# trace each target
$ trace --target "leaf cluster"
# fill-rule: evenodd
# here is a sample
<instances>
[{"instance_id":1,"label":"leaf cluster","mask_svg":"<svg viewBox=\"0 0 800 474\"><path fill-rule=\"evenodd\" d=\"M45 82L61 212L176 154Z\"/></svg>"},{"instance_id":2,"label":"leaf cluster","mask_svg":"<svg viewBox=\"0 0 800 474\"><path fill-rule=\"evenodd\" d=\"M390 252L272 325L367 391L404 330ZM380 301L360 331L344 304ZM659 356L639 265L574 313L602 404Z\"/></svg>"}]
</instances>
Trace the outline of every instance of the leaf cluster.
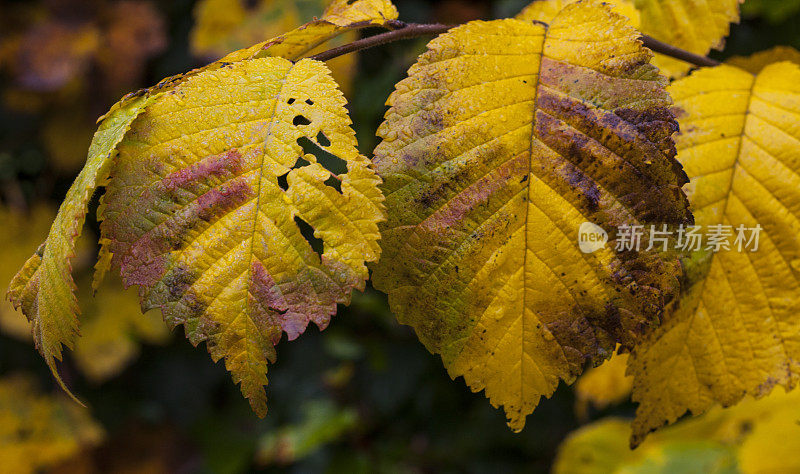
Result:
<instances>
[{"instance_id":1,"label":"leaf cluster","mask_svg":"<svg viewBox=\"0 0 800 474\"><path fill-rule=\"evenodd\" d=\"M639 404L632 443L641 443L646 434L684 415L769 394L776 385L792 389L800 378L800 133L800 73L796 51L784 48L687 73L692 65L649 51L640 40L644 34L701 56L720 46L739 15L739 0L623 0L616 9L594 0L538 0L512 19L469 22L434 38L385 103L390 107L377 133L382 140L370 159L359 152L341 87L324 62L308 58L331 41L370 26L397 30L384 38L413 36L415 26L397 22L398 10L387 0L334 0L318 20L122 98L100 121L85 166L70 189L45 241L12 281L8 296L29 318L36 346L64 389L55 364L80 333L71 264L92 194L105 187L99 211L102 247L93 288L110 268L118 270L126 286L137 286L142 309L159 308L170 327L181 325L192 344L206 343L213 360L222 360L258 415L266 414L267 367L276 360L275 344L299 337L311 322L324 330L339 304L349 304L353 289L364 290L371 266L373 286L386 293L399 322L412 326L423 345L440 356L448 372L505 409L511 428L518 431L541 399L619 351ZM619 246L622 236L612 233L606 247L585 254L578 245L580 227L587 222L605 229L738 225L762 229L759 252L684 250ZM208 25L193 37L193 47L210 52L246 33ZM210 23L215 2L207 1L198 15Z\"/></svg>"}]
</instances>

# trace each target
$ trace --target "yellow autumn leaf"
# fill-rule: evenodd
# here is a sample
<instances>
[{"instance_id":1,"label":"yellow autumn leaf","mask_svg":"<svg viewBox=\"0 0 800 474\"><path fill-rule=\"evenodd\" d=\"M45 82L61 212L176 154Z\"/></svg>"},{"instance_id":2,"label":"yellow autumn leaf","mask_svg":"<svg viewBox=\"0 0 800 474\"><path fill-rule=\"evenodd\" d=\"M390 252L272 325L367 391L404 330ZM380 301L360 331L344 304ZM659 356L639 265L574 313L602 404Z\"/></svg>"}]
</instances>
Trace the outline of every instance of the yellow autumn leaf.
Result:
<instances>
[{"instance_id":1,"label":"yellow autumn leaf","mask_svg":"<svg viewBox=\"0 0 800 474\"><path fill-rule=\"evenodd\" d=\"M646 34L664 42L700 55L707 55L712 48L721 49L724 44L724 38L729 34L730 22L739 22L739 5L744 0L614 0L609 3L616 6L618 12L631 19L631 24ZM518 19L548 22L565 6L581 0L535 0L518 15ZM673 78L682 76L693 66L688 63L657 53L653 62L665 75Z\"/></svg>"},{"instance_id":2,"label":"yellow autumn leaf","mask_svg":"<svg viewBox=\"0 0 800 474\"><path fill-rule=\"evenodd\" d=\"M776 47L747 56L735 56L726 60L727 64L743 69L753 74L758 74L765 67L773 63L785 61L789 61L800 65L800 51L788 46L776 46Z\"/></svg>"},{"instance_id":3,"label":"yellow autumn leaf","mask_svg":"<svg viewBox=\"0 0 800 474\"><path fill-rule=\"evenodd\" d=\"M594 254L582 253L578 246L579 229L585 221L610 230L619 226L690 222L689 206L680 188L686 178L675 158L671 134L678 128L670 111L665 79L648 62L651 57L623 18L595 1L567 5L548 26L514 19L469 23L435 39L387 101L391 108L378 132L383 141L376 149L374 162L387 197L388 221L382 228L384 256L372 275L375 287L389 293L389 304L401 323L412 325L429 351L440 354L451 377L463 376L473 391L485 390L493 406L503 405L512 428L519 431L541 397L551 395L561 379L571 384L587 360L597 363L610 356L617 342L630 348L660 317L665 303L676 297L680 267L676 258L654 251L615 251L615 238Z\"/></svg>"},{"instance_id":4,"label":"yellow autumn leaf","mask_svg":"<svg viewBox=\"0 0 800 474\"><path fill-rule=\"evenodd\" d=\"M800 267L800 73L798 65L783 61L766 67L757 76L729 65L701 70L669 87L677 108L681 110L681 134L676 137L680 159L692 181L686 188L699 226L713 234L715 226L728 226L728 247L712 253L706 243L685 262L690 284L676 312L665 319L663 325L635 349L630 360L631 372L635 377L633 399L639 402L632 443L639 443L647 433L679 418L688 411L698 415L716 404L735 405L746 393L761 398L777 386L794 387L800 378Z\"/></svg>"},{"instance_id":5,"label":"yellow autumn leaf","mask_svg":"<svg viewBox=\"0 0 800 474\"><path fill-rule=\"evenodd\" d=\"M653 474L658 473L737 474L798 473L798 458L796 454L800 443L800 391L786 393L777 389L771 396L758 400L748 398L739 405L725 409L718 407L699 417L687 419L653 434L634 450L629 447L630 421L622 418L607 418L586 426L569 435L559 448L553 468L553 474Z\"/></svg>"},{"instance_id":6,"label":"yellow autumn leaf","mask_svg":"<svg viewBox=\"0 0 800 474\"><path fill-rule=\"evenodd\" d=\"M61 397L40 393L30 378L20 375L12 375L0 379L0 465L3 472L23 474L40 472L79 453L83 449L90 448L98 444L104 436L103 429L89 416L88 411Z\"/></svg>"},{"instance_id":7,"label":"yellow autumn leaf","mask_svg":"<svg viewBox=\"0 0 800 474\"><path fill-rule=\"evenodd\" d=\"M149 105L119 146L119 154L100 210L104 243L127 285L139 285L143 309L159 307L170 326L182 324L191 343L205 341L214 361L224 357L226 366L259 416L266 413L267 364L275 359L274 346L286 332L289 339L299 337L310 321L324 329L339 303L348 304L352 288L363 289L368 274L365 263L379 259L378 222L383 219L383 198L369 161L359 154L343 96L323 63L307 59L294 63L282 58L261 58L232 64L190 76ZM302 144L326 152L320 159L304 150Z\"/></svg>"},{"instance_id":8,"label":"yellow autumn leaf","mask_svg":"<svg viewBox=\"0 0 800 474\"><path fill-rule=\"evenodd\" d=\"M571 4L576 3L581 0L534 0L518 14L516 18L522 20L532 20L550 23L558 14L562 9ZM609 2L609 6L618 13L628 18L632 26L638 28L640 24L640 13L633 4L633 0L617 0Z\"/></svg>"},{"instance_id":9,"label":"yellow autumn leaf","mask_svg":"<svg viewBox=\"0 0 800 474\"><path fill-rule=\"evenodd\" d=\"M7 285L14 276L15 272L24 264L31 252L36 250L42 240L47 234L55 214L54 209L42 204L35 206L27 212L10 208L5 206L0 207L0 261L4 262L0 268L0 282ZM0 329L5 334L24 341L31 338L30 324L22 314L15 310L10 302L3 300L0 304Z\"/></svg>"},{"instance_id":10,"label":"yellow autumn leaf","mask_svg":"<svg viewBox=\"0 0 800 474\"><path fill-rule=\"evenodd\" d=\"M796 456L800 449L800 410L796 410L800 401L795 398L793 409L785 416L773 416L768 419L757 424L740 448L738 456L739 464L743 474L758 474L795 473L800 472L800 456Z\"/></svg>"},{"instance_id":11,"label":"yellow autumn leaf","mask_svg":"<svg viewBox=\"0 0 800 474\"><path fill-rule=\"evenodd\" d=\"M575 383L576 403L576 413L579 418L586 418L588 414L588 409L590 405L598 409L603 409L611 405L621 403L630 397L634 378L626 375L628 354L615 354L601 365L585 372Z\"/></svg>"},{"instance_id":12,"label":"yellow autumn leaf","mask_svg":"<svg viewBox=\"0 0 800 474\"><path fill-rule=\"evenodd\" d=\"M635 6L640 11L641 21L640 27L641 31L659 40L700 55L706 55L713 49L722 49L729 33L731 23L738 23L740 18L739 7L744 0L633 0ZM669 77L678 77L683 75L693 66L685 62L659 54L655 64Z\"/></svg>"},{"instance_id":13,"label":"yellow autumn leaf","mask_svg":"<svg viewBox=\"0 0 800 474\"><path fill-rule=\"evenodd\" d=\"M106 181L115 149L133 121L142 111L150 99L137 98L124 107L118 108L103 121L93 139L85 166L68 191L55 219L45 242L28 260L12 281L8 293L9 298L16 308L21 308L33 325L34 342L61 386L69 393L57 371L55 360L61 360L62 346L72 347L78 331L77 313L79 309L73 291L75 287L71 274L71 260L75 255L76 242L80 236L89 201L95 189Z\"/></svg>"}]
</instances>

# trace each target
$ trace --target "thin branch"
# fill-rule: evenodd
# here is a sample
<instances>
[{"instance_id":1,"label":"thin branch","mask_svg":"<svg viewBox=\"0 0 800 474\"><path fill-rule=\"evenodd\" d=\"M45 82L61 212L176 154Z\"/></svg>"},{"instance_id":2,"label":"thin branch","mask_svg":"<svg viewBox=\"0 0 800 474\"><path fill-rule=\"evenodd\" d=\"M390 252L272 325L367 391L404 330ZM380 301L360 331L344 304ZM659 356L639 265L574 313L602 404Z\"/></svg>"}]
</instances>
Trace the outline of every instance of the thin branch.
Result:
<instances>
[{"instance_id":1,"label":"thin branch","mask_svg":"<svg viewBox=\"0 0 800 474\"><path fill-rule=\"evenodd\" d=\"M707 57L698 55L663 42L646 35L642 35L641 40L645 46L655 52L663 54L683 61L697 66L706 67L711 67L720 65L721 64L717 61Z\"/></svg>"},{"instance_id":2,"label":"thin branch","mask_svg":"<svg viewBox=\"0 0 800 474\"><path fill-rule=\"evenodd\" d=\"M390 43L395 41L425 36L442 34L458 25L428 24L408 24L394 19L385 25L391 31L362 39L331 49L310 57L319 61L327 61L346 54ZM655 52L663 54L689 63L698 66L716 66L721 63L707 57L695 54L660 41L646 35L642 35L641 39L644 45Z\"/></svg>"},{"instance_id":3,"label":"thin branch","mask_svg":"<svg viewBox=\"0 0 800 474\"><path fill-rule=\"evenodd\" d=\"M331 49L310 57L310 59L314 59L320 61L326 61L350 53L386 44L403 39L407 39L425 36L442 34L456 25L428 24L408 24L394 21L389 26L394 30L362 39Z\"/></svg>"}]
</instances>

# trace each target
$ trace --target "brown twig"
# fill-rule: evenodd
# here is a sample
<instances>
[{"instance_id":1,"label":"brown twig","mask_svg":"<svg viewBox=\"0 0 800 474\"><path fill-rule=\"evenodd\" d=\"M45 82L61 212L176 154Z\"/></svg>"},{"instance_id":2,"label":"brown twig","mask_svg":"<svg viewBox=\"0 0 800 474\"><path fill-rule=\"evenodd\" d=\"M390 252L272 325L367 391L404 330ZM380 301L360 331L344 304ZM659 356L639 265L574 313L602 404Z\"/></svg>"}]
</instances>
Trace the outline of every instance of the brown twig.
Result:
<instances>
[{"instance_id":1,"label":"brown twig","mask_svg":"<svg viewBox=\"0 0 800 474\"><path fill-rule=\"evenodd\" d=\"M646 35L642 35L641 39L645 47L650 49L655 52L663 54L683 61L697 66L706 67L711 67L721 65L718 61L712 59L704 56L701 56L660 41Z\"/></svg>"},{"instance_id":2,"label":"brown twig","mask_svg":"<svg viewBox=\"0 0 800 474\"><path fill-rule=\"evenodd\" d=\"M442 34L457 25L429 24L409 24L395 20L387 22L386 26L390 31L358 40L323 52L309 58L321 61L327 61L346 54L390 43L395 41L425 36ZM715 66L721 63L707 57L695 54L660 41L646 35L642 35L641 39L644 45L655 52L663 54L689 63L698 66Z\"/></svg>"},{"instance_id":3,"label":"brown twig","mask_svg":"<svg viewBox=\"0 0 800 474\"><path fill-rule=\"evenodd\" d=\"M428 24L410 24L394 21L389 26L394 29L387 32L365 38L331 49L310 57L312 59L320 61L325 61L350 53L393 42L399 40L431 35L437 35L445 32L454 27L456 25Z\"/></svg>"}]
</instances>

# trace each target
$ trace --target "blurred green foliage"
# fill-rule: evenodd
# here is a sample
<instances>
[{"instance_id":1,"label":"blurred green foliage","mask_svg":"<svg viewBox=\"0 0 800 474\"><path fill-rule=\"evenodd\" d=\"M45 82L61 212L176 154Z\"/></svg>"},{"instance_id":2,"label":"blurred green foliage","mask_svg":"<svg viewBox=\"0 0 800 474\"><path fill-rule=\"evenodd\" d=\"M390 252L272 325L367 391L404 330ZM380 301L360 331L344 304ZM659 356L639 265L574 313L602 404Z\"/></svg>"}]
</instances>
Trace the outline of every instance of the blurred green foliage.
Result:
<instances>
[{"instance_id":1,"label":"blurred green foliage","mask_svg":"<svg viewBox=\"0 0 800 474\"><path fill-rule=\"evenodd\" d=\"M742 6L742 10L745 17L762 17L771 23L780 24L800 12L800 1L796 0L749 0Z\"/></svg>"}]
</instances>

